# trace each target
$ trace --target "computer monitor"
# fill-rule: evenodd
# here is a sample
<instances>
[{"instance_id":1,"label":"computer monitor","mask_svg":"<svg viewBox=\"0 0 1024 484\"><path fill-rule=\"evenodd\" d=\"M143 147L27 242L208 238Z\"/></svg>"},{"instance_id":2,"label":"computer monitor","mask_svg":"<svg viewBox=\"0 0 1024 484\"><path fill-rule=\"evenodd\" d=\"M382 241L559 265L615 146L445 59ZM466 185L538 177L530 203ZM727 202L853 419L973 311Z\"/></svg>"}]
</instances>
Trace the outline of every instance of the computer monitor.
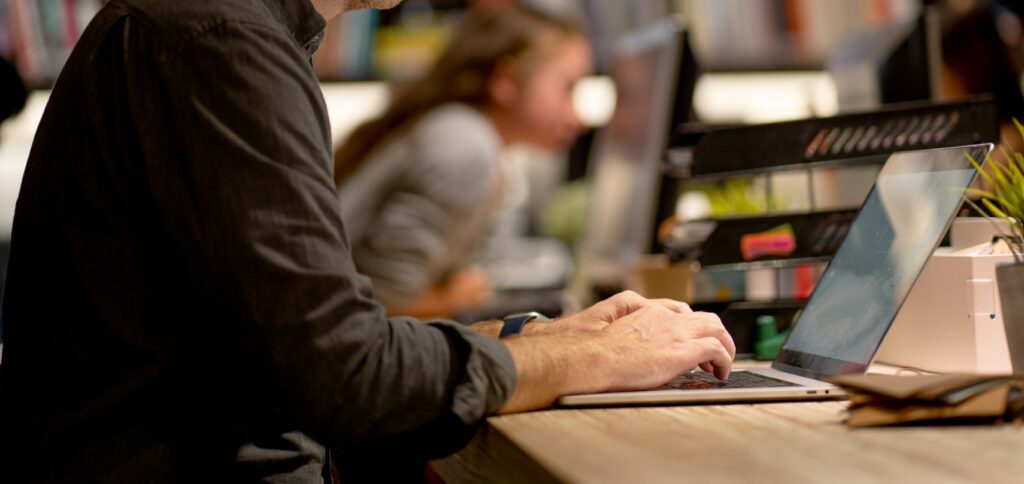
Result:
<instances>
[{"instance_id":1,"label":"computer monitor","mask_svg":"<svg viewBox=\"0 0 1024 484\"><path fill-rule=\"evenodd\" d=\"M621 266L646 252L650 246L656 210L658 175L671 128L689 119L695 82L699 73L681 18L673 16L644 28L624 34L616 44L610 70L617 89L616 107L610 122L598 132L589 161L588 175L591 191L589 198L586 230L582 247L584 268L589 278L612 284L621 276Z\"/></svg>"}]
</instances>

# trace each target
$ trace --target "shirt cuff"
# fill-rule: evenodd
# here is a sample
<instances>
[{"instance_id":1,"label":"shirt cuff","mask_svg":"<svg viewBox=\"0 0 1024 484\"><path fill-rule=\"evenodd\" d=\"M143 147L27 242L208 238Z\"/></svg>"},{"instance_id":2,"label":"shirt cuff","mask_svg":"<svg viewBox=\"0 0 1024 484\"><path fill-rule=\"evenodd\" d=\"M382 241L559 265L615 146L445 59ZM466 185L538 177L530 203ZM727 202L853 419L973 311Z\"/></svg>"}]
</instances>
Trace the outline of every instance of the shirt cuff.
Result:
<instances>
[{"instance_id":1,"label":"shirt cuff","mask_svg":"<svg viewBox=\"0 0 1024 484\"><path fill-rule=\"evenodd\" d=\"M480 334L465 326L452 322L431 322L431 324L441 330L449 340L452 353L452 360L457 378L455 382L451 410L466 426L476 426L484 418L497 412L510 397L516 385L516 368L511 355L505 345L494 339Z\"/></svg>"}]
</instances>

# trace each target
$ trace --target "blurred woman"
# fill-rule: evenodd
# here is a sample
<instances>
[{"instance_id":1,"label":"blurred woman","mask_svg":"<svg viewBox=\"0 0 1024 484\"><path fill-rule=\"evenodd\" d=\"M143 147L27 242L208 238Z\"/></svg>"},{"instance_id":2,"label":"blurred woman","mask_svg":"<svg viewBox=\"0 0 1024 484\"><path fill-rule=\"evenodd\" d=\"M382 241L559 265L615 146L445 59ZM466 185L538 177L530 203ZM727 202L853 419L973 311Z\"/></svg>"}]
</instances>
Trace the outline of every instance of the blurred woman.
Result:
<instances>
[{"instance_id":1,"label":"blurred woman","mask_svg":"<svg viewBox=\"0 0 1024 484\"><path fill-rule=\"evenodd\" d=\"M423 78L403 87L383 115L358 127L335 154L335 175L340 191L344 218L358 269L373 279L376 296L387 305L391 313L424 317L449 315L486 303L490 296L487 277L467 263L477 243L485 236L501 198L503 185L499 163L504 147L522 143L552 150L567 149L582 128L571 100L575 83L591 71L590 47L579 22L554 17L518 5L471 13L435 65Z\"/></svg>"}]
</instances>

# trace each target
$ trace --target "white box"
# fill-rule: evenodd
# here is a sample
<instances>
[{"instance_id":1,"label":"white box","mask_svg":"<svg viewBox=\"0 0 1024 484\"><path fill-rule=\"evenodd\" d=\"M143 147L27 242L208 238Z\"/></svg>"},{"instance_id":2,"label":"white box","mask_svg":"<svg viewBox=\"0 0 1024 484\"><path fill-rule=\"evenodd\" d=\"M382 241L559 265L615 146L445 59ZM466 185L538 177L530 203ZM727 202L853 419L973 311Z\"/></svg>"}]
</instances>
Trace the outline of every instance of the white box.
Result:
<instances>
[{"instance_id":1,"label":"white box","mask_svg":"<svg viewBox=\"0 0 1024 484\"><path fill-rule=\"evenodd\" d=\"M964 255L936 252L929 260L885 338L875 359L878 362L936 372L1007 373L1012 371L1003 324L995 272L996 265L1014 261L1012 255Z\"/></svg>"}]
</instances>

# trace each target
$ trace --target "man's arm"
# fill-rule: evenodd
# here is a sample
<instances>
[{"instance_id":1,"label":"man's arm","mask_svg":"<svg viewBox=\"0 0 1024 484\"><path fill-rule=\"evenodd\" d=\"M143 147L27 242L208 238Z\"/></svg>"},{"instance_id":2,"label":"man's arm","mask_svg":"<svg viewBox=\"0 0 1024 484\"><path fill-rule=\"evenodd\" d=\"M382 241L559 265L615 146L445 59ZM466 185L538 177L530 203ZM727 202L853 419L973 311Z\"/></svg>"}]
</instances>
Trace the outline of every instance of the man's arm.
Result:
<instances>
[{"instance_id":1,"label":"man's arm","mask_svg":"<svg viewBox=\"0 0 1024 484\"><path fill-rule=\"evenodd\" d=\"M286 33L256 25L212 25L172 51L147 37L125 44L159 60L162 69L128 72L140 94L136 125L159 124L168 130L160 136L142 136L140 150L157 223L173 251L166 256L179 260L213 313L199 316L212 325L203 329L203 347L230 348L248 373L252 394L267 399L283 420L328 445L351 445L394 438L427 428L418 445L424 449L457 426L470 426L500 407L513 388L516 374L508 351L499 343L453 325L424 324L405 318L386 318L384 308L374 299L367 279L355 271L344 234L336 189L331 175L330 138L318 86L300 48Z\"/></svg>"}]
</instances>

